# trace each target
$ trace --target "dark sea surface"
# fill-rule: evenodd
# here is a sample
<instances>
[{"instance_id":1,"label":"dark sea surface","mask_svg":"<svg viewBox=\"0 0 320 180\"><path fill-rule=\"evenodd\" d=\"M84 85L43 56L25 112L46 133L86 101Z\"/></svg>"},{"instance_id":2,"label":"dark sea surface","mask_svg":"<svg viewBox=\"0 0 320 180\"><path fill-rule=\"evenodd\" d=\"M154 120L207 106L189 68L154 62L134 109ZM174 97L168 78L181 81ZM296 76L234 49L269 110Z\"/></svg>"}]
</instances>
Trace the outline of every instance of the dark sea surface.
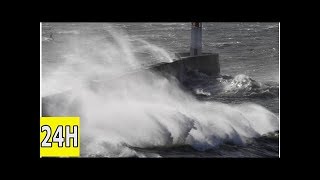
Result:
<instances>
[{"instance_id":1,"label":"dark sea surface","mask_svg":"<svg viewBox=\"0 0 320 180\"><path fill-rule=\"evenodd\" d=\"M218 79L219 85L215 84L209 76L194 80L188 87L199 101L210 102L219 102L231 105L250 103L261 105L273 113L279 118L279 23L203 23L203 52L219 53L220 65L222 78ZM175 60L174 53L179 52L188 52L190 47L190 23L43 23L42 30L42 96L66 90L59 88L55 89L46 84L52 75L66 60L66 55L72 53L84 57L88 51L95 51L94 44L110 42L106 29L111 28L121 32L122 36L149 42L156 53L163 50L171 59ZM175 146L141 147L126 145L131 149L148 157L148 154L156 154L162 157L279 157L279 131L275 131L250 139L244 144L237 144L226 142L209 149L199 150L188 144ZM153 53L148 53L144 49L134 48L134 52L139 58L142 53L141 64L155 64L159 61ZM87 47L85 51L76 48L75 44ZM92 157L104 157L103 153L91 154ZM134 47L138 47L138 41L130 40ZM60 75L65 77L65 72L61 70ZM90 41L81 41L77 39L90 39ZM100 53L97 59L104 57ZM75 60L74 64L80 63ZM159 50L152 45L162 49ZM83 73L79 69L79 74Z\"/></svg>"}]
</instances>

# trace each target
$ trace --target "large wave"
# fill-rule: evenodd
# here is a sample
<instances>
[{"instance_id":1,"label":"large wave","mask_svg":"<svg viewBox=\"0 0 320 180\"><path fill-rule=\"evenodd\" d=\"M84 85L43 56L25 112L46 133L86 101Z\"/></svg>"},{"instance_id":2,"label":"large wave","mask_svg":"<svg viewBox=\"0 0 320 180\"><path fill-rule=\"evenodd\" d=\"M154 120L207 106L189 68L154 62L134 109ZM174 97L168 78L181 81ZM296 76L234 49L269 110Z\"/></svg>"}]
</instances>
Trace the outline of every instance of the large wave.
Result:
<instances>
[{"instance_id":1,"label":"large wave","mask_svg":"<svg viewBox=\"0 0 320 180\"><path fill-rule=\"evenodd\" d=\"M278 130L279 122L278 117L263 107L255 104L230 105L217 102L206 102L200 101L190 94L181 89L177 82L150 71L145 71L120 78L114 78L124 74L129 70L143 68L143 61L135 56L135 51L147 50L159 61L173 61L164 50L139 39L140 45L132 46L133 39L117 30L110 28L105 30L112 40L102 41L90 41L90 37L80 38L75 42L70 43L70 49L76 49L65 56L66 61L51 75L42 80L44 88L42 94L46 94L45 90L53 88L64 90L72 88L69 94L65 96L65 106L71 107L63 110L65 114L78 114L81 118L81 156L126 157L131 156L146 157L159 157L159 154L137 152L133 147L145 148L154 147L168 147L180 145L189 145L200 151L216 147L223 143L228 142L236 144L245 144L248 139L260 136L264 134ZM50 114L57 116L60 112L60 105L52 101L50 105ZM234 82L235 85L227 85L229 92L237 89L239 83ZM249 86L243 82L241 86ZM233 81L240 81L236 77Z\"/></svg>"},{"instance_id":2,"label":"large wave","mask_svg":"<svg viewBox=\"0 0 320 180\"><path fill-rule=\"evenodd\" d=\"M197 71L188 72L185 78L187 80L183 83L195 94L210 97L210 96L229 97L239 97L262 98L272 98L279 97L279 86L278 82L270 81L264 82L260 82L244 74L239 74L235 76L226 75L222 75L219 77L211 77Z\"/></svg>"}]
</instances>

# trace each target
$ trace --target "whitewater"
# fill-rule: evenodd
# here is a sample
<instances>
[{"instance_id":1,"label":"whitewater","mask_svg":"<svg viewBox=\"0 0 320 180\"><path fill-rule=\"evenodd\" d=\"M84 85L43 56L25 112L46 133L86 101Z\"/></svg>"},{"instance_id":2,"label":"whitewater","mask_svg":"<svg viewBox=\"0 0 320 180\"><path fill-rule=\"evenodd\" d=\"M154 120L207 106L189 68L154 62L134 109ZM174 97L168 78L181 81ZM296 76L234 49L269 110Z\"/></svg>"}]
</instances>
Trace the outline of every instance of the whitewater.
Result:
<instances>
[{"instance_id":1,"label":"whitewater","mask_svg":"<svg viewBox=\"0 0 320 180\"><path fill-rule=\"evenodd\" d=\"M205 80L209 83L202 87L196 86L192 87L195 94L182 88L178 81L173 78L168 78L148 70L148 66L164 62L170 62L174 60L172 52L136 36L130 36L119 28L107 25L102 28L103 36L93 36L73 30L66 30L56 33L60 35L72 35L64 40L63 45L66 50L58 64L54 63L45 65L46 73L42 78L42 96L46 97L57 93L69 91L66 97L67 107L77 107L77 111L69 110L62 112L56 104L52 103L50 107L50 114L64 114L79 115L81 119L81 157L163 157L157 150L149 151L142 151L138 149L166 148L168 149L183 146L187 146L197 151L202 152L212 149L216 149L225 144L232 144L238 146L245 146L254 139L279 130L279 119L277 115L261 105L251 102L244 102L236 104L229 104L217 101L213 98L218 94L227 96L259 94L271 91L268 84L258 82L246 75L242 74L219 79L219 91L216 90L216 86L210 85L210 78ZM199 98L194 94L211 97L209 101ZM42 43L53 43L57 39L51 40L44 38ZM131 73L144 69L143 73L131 75ZM274 85L270 86L274 89Z\"/></svg>"}]
</instances>

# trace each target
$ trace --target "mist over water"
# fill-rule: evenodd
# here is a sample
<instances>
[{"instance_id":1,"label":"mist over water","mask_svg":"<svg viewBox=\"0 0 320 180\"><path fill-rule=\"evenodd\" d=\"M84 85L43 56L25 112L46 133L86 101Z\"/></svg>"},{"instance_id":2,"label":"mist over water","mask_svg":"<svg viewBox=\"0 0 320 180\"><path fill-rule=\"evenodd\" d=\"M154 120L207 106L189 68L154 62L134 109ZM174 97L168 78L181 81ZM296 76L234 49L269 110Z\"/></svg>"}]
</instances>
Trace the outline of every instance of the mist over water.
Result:
<instances>
[{"instance_id":1,"label":"mist over water","mask_svg":"<svg viewBox=\"0 0 320 180\"><path fill-rule=\"evenodd\" d=\"M65 49L62 60L58 64L46 64L45 67L48 73L42 79L42 97L61 92L72 90L66 97L71 106L75 106L81 111L77 111L81 118L81 156L126 157L136 156L141 157L161 157L156 152L148 153L139 152L134 148L170 147L188 145L199 151L204 151L211 148L215 148L224 143L231 143L241 145L245 144L251 139L278 130L279 120L277 116L262 106L254 103L228 104L215 101L202 101L196 98L192 94L181 89L177 81L162 76L153 72L146 70L140 73L132 73L146 68L147 66L163 62L173 62L172 55L164 49L138 37L129 35L115 27L104 26L102 31L105 37L90 35L76 31L62 31L57 34L73 34L62 43ZM252 85L247 76L239 75L223 86L226 92L238 91ZM50 109L51 114L58 113L59 107L52 105ZM75 113L69 110L70 114Z\"/></svg>"}]
</instances>

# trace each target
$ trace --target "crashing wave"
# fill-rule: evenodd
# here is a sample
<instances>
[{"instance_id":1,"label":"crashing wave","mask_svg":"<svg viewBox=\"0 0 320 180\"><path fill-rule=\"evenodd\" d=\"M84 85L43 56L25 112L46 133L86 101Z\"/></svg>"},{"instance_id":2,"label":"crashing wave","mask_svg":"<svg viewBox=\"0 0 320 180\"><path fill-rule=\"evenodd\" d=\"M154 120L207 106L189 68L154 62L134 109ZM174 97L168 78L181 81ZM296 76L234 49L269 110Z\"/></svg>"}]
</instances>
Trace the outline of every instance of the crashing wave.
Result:
<instances>
[{"instance_id":1,"label":"crashing wave","mask_svg":"<svg viewBox=\"0 0 320 180\"><path fill-rule=\"evenodd\" d=\"M192 91L195 95L204 96L221 96L240 97L263 98L270 98L279 97L279 84L276 82L261 82L257 81L246 75L242 74L237 75L233 77L228 75L223 75L217 78L209 76L195 70L186 72L184 77L185 79L183 83L186 87Z\"/></svg>"},{"instance_id":2,"label":"crashing wave","mask_svg":"<svg viewBox=\"0 0 320 180\"><path fill-rule=\"evenodd\" d=\"M278 97L279 95L279 89L278 84L270 82L264 83L263 83L256 81L248 76L243 74L239 74L232 79L227 80L221 79L221 83L222 83L224 87L224 92L222 93L229 95L239 95L253 97Z\"/></svg>"},{"instance_id":3,"label":"crashing wave","mask_svg":"<svg viewBox=\"0 0 320 180\"><path fill-rule=\"evenodd\" d=\"M133 46L122 34L109 29L111 36L115 39L115 43L111 42L105 42L99 45L96 41L89 50L80 43L70 43L78 49L73 56L66 56L66 60L59 68L67 74L63 77L55 75L50 76L51 81L43 82L49 89L53 87L62 88L67 86L73 87L73 91L65 97L66 103L62 104L67 107L62 109L61 100L56 100L60 103L51 102L50 107L51 114L59 114L61 109L66 114L78 114L81 118L81 155L93 157L146 157L150 156L159 157L159 155L152 153L139 153L133 147L141 148L164 147L169 147L183 145L189 145L200 151L216 147L224 143L245 144L250 139L278 130L279 120L277 116L260 105L252 104L229 105L217 102L208 102L200 101L184 91L175 83L163 77L152 72L147 72L108 82L105 86L97 86L94 91L86 85L90 79L99 76L111 78L120 73L126 72L125 67L135 67L142 64L134 54L134 50L139 47ZM243 92L261 88L262 85L245 76L237 76L233 78L223 78L221 83L225 85L226 93ZM155 56L163 56L163 59L169 59L162 53L153 50L148 51ZM209 82L211 78L199 73L204 83ZM144 46L148 50L154 46ZM78 106L77 113L73 113ZM86 54L85 58L80 54ZM44 83L52 82L52 85ZM202 93L208 91L204 89Z\"/></svg>"}]
</instances>

